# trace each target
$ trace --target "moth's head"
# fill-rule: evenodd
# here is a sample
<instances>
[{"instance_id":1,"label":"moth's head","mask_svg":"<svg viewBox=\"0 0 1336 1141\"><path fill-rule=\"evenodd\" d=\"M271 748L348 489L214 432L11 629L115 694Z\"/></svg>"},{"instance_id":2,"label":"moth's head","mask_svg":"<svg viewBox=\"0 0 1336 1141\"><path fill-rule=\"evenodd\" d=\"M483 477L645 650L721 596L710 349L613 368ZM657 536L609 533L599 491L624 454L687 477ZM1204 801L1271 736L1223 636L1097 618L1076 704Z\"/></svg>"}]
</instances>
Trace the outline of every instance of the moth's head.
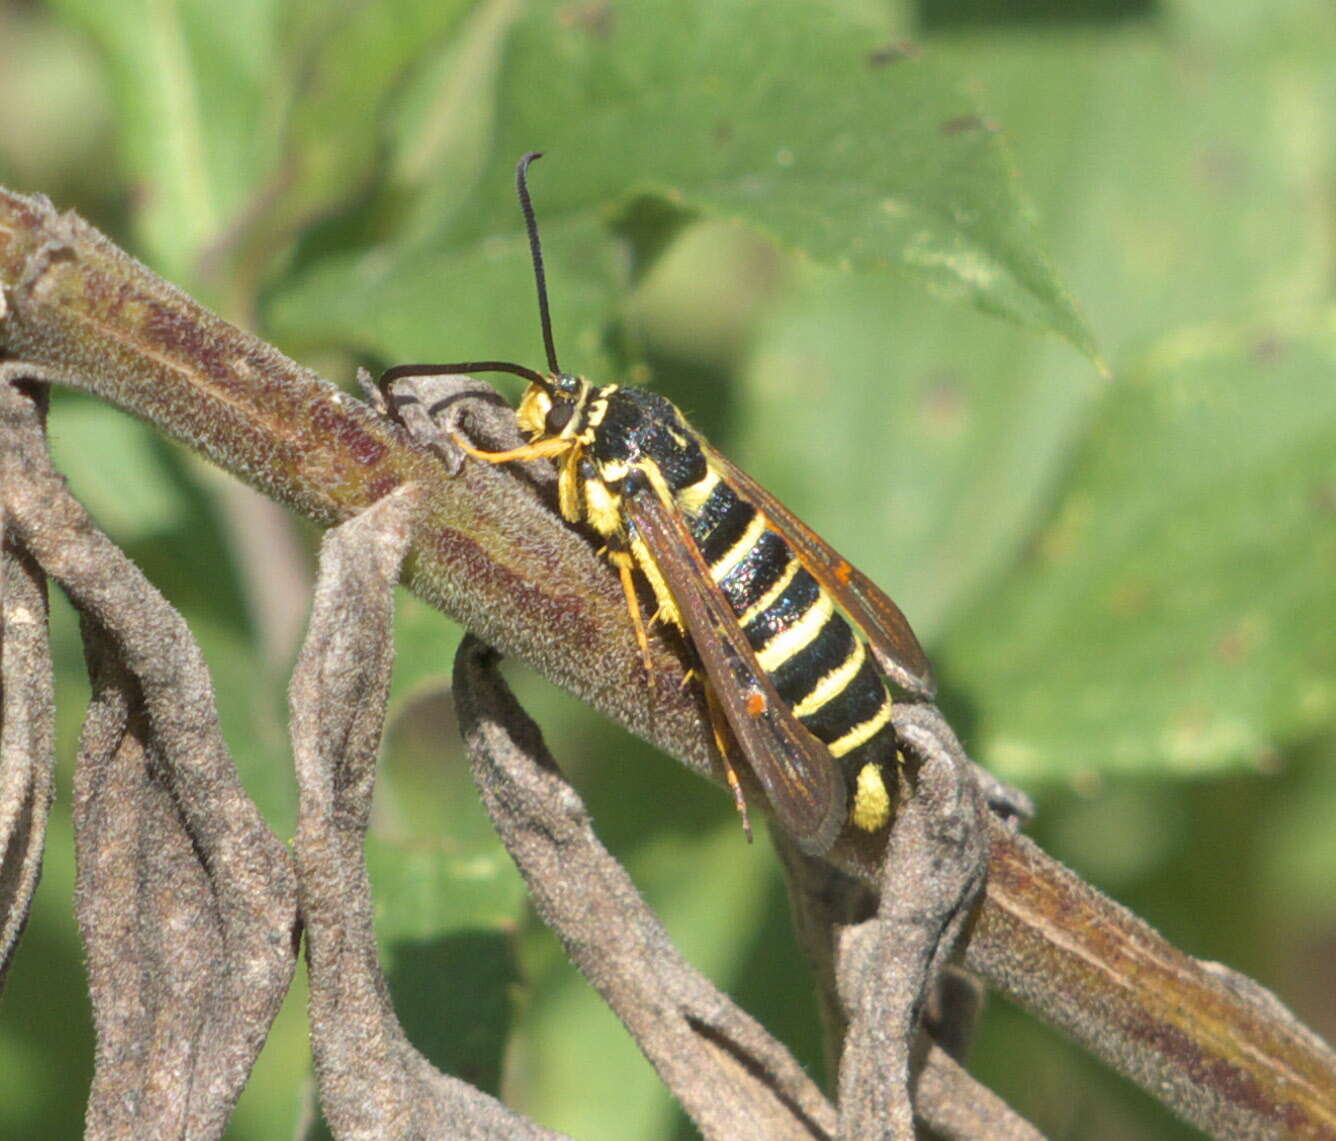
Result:
<instances>
[{"instance_id":1,"label":"moth's head","mask_svg":"<svg viewBox=\"0 0 1336 1141\"><path fill-rule=\"evenodd\" d=\"M554 373L531 382L522 399L517 412L517 417L520 427L534 437L571 437L579 432L581 416L576 415L584 405L591 386L585 378L569 374Z\"/></svg>"}]
</instances>

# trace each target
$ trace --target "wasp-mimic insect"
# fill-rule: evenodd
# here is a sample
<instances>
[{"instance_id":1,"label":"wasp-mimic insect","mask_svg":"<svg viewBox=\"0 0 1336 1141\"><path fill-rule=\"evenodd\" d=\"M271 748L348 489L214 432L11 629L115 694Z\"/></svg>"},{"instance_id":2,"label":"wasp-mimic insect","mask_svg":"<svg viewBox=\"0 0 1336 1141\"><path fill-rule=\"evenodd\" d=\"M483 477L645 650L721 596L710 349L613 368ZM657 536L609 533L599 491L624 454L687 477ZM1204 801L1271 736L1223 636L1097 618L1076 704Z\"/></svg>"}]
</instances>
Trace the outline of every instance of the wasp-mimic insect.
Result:
<instances>
[{"instance_id":1,"label":"wasp-mimic insect","mask_svg":"<svg viewBox=\"0 0 1336 1141\"><path fill-rule=\"evenodd\" d=\"M810 852L825 852L846 823L871 833L888 822L898 749L891 721L892 683L919 699L935 692L929 664L905 617L889 598L766 491L712 448L667 399L642 388L595 384L560 370L553 339L539 238L526 175L536 153L519 161L517 187L532 254L549 373L499 361L396 366L380 377L380 388L401 377L503 371L529 380L516 417L531 443L505 452L483 452L456 436L465 453L492 464L549 457L557 464L559 508L566 521L587 523L604 540L606 555L619 574L645 666L650 669L648 644L633 575L640 572L659 603L652 620L668 622L685 635L703 670L707 700L729 779L745 821L745 805L729 756L728 729L763 788L781 824Z\"/></svg>"}]
</instances>

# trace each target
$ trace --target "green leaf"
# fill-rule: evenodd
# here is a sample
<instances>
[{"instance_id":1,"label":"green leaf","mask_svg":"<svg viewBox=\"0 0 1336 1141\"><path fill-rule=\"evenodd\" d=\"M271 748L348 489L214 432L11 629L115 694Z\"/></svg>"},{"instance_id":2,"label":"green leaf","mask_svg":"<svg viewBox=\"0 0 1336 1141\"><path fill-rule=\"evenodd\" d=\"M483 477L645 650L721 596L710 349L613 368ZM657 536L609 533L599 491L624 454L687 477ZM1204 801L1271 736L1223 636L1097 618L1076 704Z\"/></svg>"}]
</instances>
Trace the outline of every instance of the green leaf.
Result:
<instances>
[{"instance_id":1,"label":"green leaf","mask_svg":"<svg viewBox=\"0 0 1336 1141\"><path fill-rule=\"evenodd\" d=\"M903 280L811 274L762 328L740 402L732 457L895 598L931 651L940 629L1012 565L1081 438L1099 382L1084 362L1065 346L939 302Z\"/></svg>"},{"instance_id":2,"label":"green leaf","mask_svg":"<svg viewBox=\"0 0 1336 1141\"><path fill-rule=\"evenodd\" d=\"M573 1137L615 1136L626 1141L647 1141L668 1136L682 1114L630 1036L583 976L575 972L564 955L553 955L544 966L529 962L535 990L524 1026L529 1058L524 1110L547 1125ZM773 881L773 865L764 844L746 845L735 817L710 832L658 837L627 861L631 876L650 900L683 956L708 977L723 978L725 989L734 980L728 977L745 955ZM538 936L536 941L547 944L551 936Z\"/></svg>"},{"instance_id":3,"label":"green leaf","mask_svg":"<svg viewBox=\"0 0 1336 1141\"><path fill-rule=\"evenodd\" d=\"M82 502L100 526L126 544L147 540L171 530L188 528L191 502L177 481L180 473L164 461L159 439L152 427L119 413L109 413L105 406L90 400L62 395L58 402L59 414L50 428L50 447L57 469L68 478Z\"/></svg>"},{"instance_id":4,"label":"green leaf","mask_svg":"<svg viewBox=\"0 0 1336 1141\"><path fill-rule=\"evenodd\" d=\"M280 291L269 312L269 323L280 341L332 343L374 354L386 362L494 359L531 360L542 348L527 242L520 232L476 241L464 241L446 248L420 246L365 255L337 255L297 278L297 285ZM599 355L603 324L615 300L613 250L593 216L554 219L543 228L559 350L570 358L608 365Z\"/></svg>"},{"instance_id":5,"label":"green leaf","mask_svg":"<svg viewBox=\"0 0 1336 1141\"><path fill-rule=\"evenodd\" d=\"M323 2L287 11L282 33L287 66L284 75L298 78L286 123L282 167L277 183L278 199L267 203L267 216L258 220L258 232L306 220L347 200L351 190L372 182L384 137L384 119L406 78L437 57L469 6L468 0L383 0L369 5ZM445 109L430 108L438 117L456 109L453 104Z\"/></svg>"},{"instance_id":6,"label":"green leaf","mask_svg":"<svg viewBox=\"0 0 1336 1141\"><path fill-rule=\"evenodd\" d=\"M819 260L866 269L905 268L939 291L1034 326L1056 330L1090 352L1090 337L1040 252L1031 212L1021 198L995 127L932 54L890 50L874 32L825 5L808 3L685 3L660 1L610 9L607 26L588 26L542 6L518 29L498 127L498 156L506 160L525 149L548 149L561 171L544 171L544 192L558 213L578 195L622 196L628 181L682 206L742 219L774 235L782 244ZM578 170L562 161L568 153L578 158Z\"/></svg>"},{"instance_id":7,"label":"green leaf","mask_svg":"<svg viewBox=\"0 0 1336 1141\"><path fill-rule=\"evenodd\" d=\"M1333 909L1330 886L1332 869L1336 867L1336 832L1330 826L1336 815L1336 765L1329 763L1336 754L1336 739L1328 732L1317 739L1306 766L1299 768L1298 779L1291 782L1274 814L1274 822L1264 835L1261 859L1272 902L1282 901L1312 930L1319 933L1328 922ZM1314 987L1324 987L1324 980L1313 979Z\"/></svg>"},{"instance_id":8,"label":"green leaf","mask_svg":"<svg viewBox=\"0 0 1336 1141\"><path fill-rule=\"evenodd\" d=\"M323 335L399 360L406 349L451 360L479 355L532 359L536 343L527 252L513 195L514 161L529 149L549 154L531 178L549 260L558 344L566 346L567 367L587 368L621 275L607 228L617 208L646 193L684 210L745 221L803 256L848 267L909 272L935 291L1034 327L1054 330L1091 354L1094 341L1041 252L1032 215L1017 189L1009 158L993 126L930 55L887 53L880 38L827 6L790 0L779 5L654 2L604 9L606 20L582 19L565 6L533 5L513 33L500 83L491 155L470 198L459 199L457 171L441 171L438 200L459 202L429 234L413 226L400 240L365 257L341 256L280 291L270 317L284 335ZM480 290L491 313L469 296Z\"/></svg>"},{"instance_id":9,"label":"green leaf","mask_svg":"<svg viewBox=\"0 0 1336 1141\"><path fill-rule=\"evenodd\" d=\"M492 842L472 850L449 831L450 818L437 822L442 829L437 842L371 839L366 850L374 888L377 937L382 949L382 963L398 1016L408 1038L436 1066L494 1094L499 1092L503 1053L514 1022L519 973L513 945L515 916L523 905L524 889L517 873L501 847Z\"/></svg>"},{"instance_id":10,"label":"green leaf","mask_svg":"<svg viewBox=\"0 0 1336 1141\"><path fill-rule=\"evenodd\" d=\"M425 692L449 688L453 659L463 631L437 610L406 591L399 591L395 601L395 661L391 688L392 720L395 715L395 708L402 699L411 702Z\"/></svg>"},{"instance_id":11,"label":"green leaf","mask_svg":"<svg viewBox=\"0 0 1336 1141\"><path fill-rule=\"evenodd\" d=\"M1203 327L1170 336L1108 391L1104 407L1045 531L1009 579L958 622L943 644L942 660L951 683L973 699L978 758L1017 778L1101 769L1202 771L1227 765L1265 762L1279 743L1310 732L1336 714L1336 651L1329 635L1336 621L1336 596L1330 588L1336 545L1336 323L1331 313L1300 329Z\"/></svg>"},{"instance_id":12,"label":"green leaf","mask_svg":"<svg viewBox=\"0 0 1336 1141\"><path fill-rule=\"evenodd\" d=\"M108 64L128 171L138 190L140 238L156 269L172 280L202 287L203 256L221 243L249 236L263 262L282 250L291 227L347 198L351 188L370 180L383 127L375 110L388 102L407 71L456 24L468 0L396 0L352 6L329 0L287 6L268 0L242 0L224 5L195 0L164 3L142 0L107 5L96 0L56 0L56 6L99 45Z\"/></svg>"},{"instance_id":13,"label":"green leaf","mask_svg":"<svg viewBox=\"0 0 1336 1141\"><path fill-rule=\"evenodd\" d=\"M268 123L269 78L275 69L274 0L242 0L224 5L195 0L168 3L140 0L109 4L96 0L55 0L54 6L92 37L107 60L127 170L138 191L140 239L156 270L176 282L192 281L199 253L220 234L277 155L278 135Z\"/></svg>"},{"instance_id":14,"label":"green leaf","mask_svg":"<svg viewBox=\"0 0 1336 1141\"><path fill-rule=\"evenodd\" d=\"M1190 50L1144 22L1116 32L1019 35L950 41L938 49L962 72L976 76L1030 178L1055 254L1117 373L1122 358L1177 327L1323 304L1336 273L1336 251L1313 235L1327 225L1325 155L1332 147L1336 90L1328 62L1336 48L1336 26L1326 11L1302 30L1305 44L1326 46L1298 51L1295 41L1266 52L1251 38L1232 48L1196 41Z\"/></svg>"}]
</instances>

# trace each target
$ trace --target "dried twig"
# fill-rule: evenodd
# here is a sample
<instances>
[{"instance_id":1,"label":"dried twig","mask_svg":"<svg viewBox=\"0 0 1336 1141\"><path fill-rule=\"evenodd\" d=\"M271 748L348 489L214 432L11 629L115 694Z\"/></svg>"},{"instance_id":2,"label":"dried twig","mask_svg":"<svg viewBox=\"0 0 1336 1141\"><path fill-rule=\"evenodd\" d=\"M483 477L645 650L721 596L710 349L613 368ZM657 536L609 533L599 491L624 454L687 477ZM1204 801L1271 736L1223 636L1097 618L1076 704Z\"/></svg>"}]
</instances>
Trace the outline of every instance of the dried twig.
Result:
<instances>
[{"instance_id":1,"label":"dried twig","mask_svg":"<svg viewBox=\"0 0 1336 1141\"><path fill-rule=\"evenodd\" d=\"M894 713L897 735L909 755L917 760L900 800L887 845L877 917L845 931L836 972L840 991L851 1017L840 1068L841 1137L849 1141L880 1136L914 1141L914 1106L909 1097L911 1054L919 1027L922 1002L933 986L948 955L956 949L971 904L977 899L987 862L985 802L958 742L936 710L929 706L899 706Z\"/></svg>"},{"instance_id":2,"label":"dried twig","mask_svg":"<svg viewBox=\"0 0 1336 1141\"><path fill-rule=\"evenodd\" d=\"M467 638L457 656L453 690L479 790L501 838L528 882L538 911L559 936L574 961L609 1004L706 1137L826 1138L835 1133L835 1112L781 1045L683 960L622 869L598 842L579 797L560 775L535 726L518 705L495 669L495 655L475 639ZM938 1050L932 1050L916 1082L918 1116L946 1138L996 1137L1032 1141L1038 1134ZM880 1090L891 1050L873 1034L868 1041L850 1040L845 1062ZM905 1008L887 1022L912 1027L926 961L911 953L910 962L894 971L906 975ZM885 1120L852 1120L850 1138L874 1138ZM863 976L878 995L891 990L874 972L888 968L884 960ZM907 930L890 914L882 926L891 945ZM978 874L978 849L958 861ZM933 951L943 942L931 934L920 946ZM849 1095L861 1105L863 1089Z\"/></svg>"},{"instance_id":3,"label":"dried twig","mask_svg":"<svg viewBox=\"0 0 1336 1141\"><path fill-rule=\"evenodd\" d=\"M1103 896L1025 838L994 824L989 870L988 905L981 910L965 954L965 964L1050 1024L1058 1026L1214 1138L1336 1139L1336 1053L1303 1025L1271 993L1252 981L1242 988L1212 965L1185 955L1123 907Z\"/></svg>"},{"instance_id":4,"label":"dried twig","mask_svg":"<svg viewBox=\"0 0 1336 1141\"><path fill-rule=\"evenodd\" d=\"M1035 1136L1033 1129L960 1068L979 1011L981 985L975 977L948 965L927 997L924 1019L929 1041L925 1055L922 1040L917 1044L922 1066L912 1073L915 1107L923 1123L930 1126L937 1135L945 1138L1010 1137L1029 1140ZM818 1002L823 1022L827 1071L836 1072L839 1067L849 1023L837 983L838 954L845 930L875 919L878 899L870 887L823 860L805 853L782 833L770 833L784 866L798 938L816 978Z\"/></svg>"},{"instance_id":5,"label":"dried twig","mask_svg":"<svg viewBox=\"0 0 1336 1141\"><path fill-rule=\"evenodd\" d=\"M771 839L782 864L797 938L814 976L816 997L822 1021L825 1068L831 1074L838 1073L848 1022L837 979L837 958L840 934L846 928L866 922L876 916L877 894L870 886L822 858L805 853L790 837L771 829Z\"/></svg>"}]
</instances>

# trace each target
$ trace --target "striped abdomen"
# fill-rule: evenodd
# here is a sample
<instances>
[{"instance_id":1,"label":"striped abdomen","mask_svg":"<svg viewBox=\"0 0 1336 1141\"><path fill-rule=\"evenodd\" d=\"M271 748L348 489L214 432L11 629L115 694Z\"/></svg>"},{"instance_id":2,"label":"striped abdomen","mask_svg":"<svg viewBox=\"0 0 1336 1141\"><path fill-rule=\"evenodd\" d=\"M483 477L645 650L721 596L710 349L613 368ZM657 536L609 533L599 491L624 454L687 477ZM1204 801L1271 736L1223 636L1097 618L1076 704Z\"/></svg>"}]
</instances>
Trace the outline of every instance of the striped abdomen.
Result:
<instances>
[{"instance_id":1,"label":"striped abdomen","mask_svg":"<svg viewBox=\"0 0 1336 1141\"><path fill-rule=\"evenodd\" d=\"M838 758L850 758L844 765L847 777L854 779L871 742L893 751L894 743L890 728L891 696L865 645L816 579L803 568L783 537L768 525L763 513L741 497L711 467L701 480L676 495L701 553L735 614L760 664L798 720Z\"/></svg>"}]
</instances>

